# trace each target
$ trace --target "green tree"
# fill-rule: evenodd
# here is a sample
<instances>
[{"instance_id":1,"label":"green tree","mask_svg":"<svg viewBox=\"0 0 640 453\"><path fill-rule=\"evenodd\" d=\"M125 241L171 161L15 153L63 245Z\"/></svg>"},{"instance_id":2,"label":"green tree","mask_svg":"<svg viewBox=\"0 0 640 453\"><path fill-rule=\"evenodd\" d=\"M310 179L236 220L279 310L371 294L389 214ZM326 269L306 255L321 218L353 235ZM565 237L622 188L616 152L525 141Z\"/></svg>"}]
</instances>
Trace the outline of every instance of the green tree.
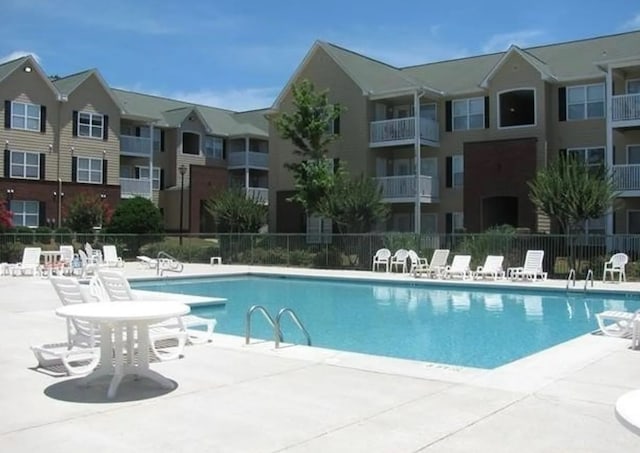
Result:
<instances>
[{"instance_id":1,"label":"green tree","mask_svg":"<svg viewBox=\"0 0 640 453\"><path fill-rule=\"evenodd\" d=\"M318 213L319 205L332 189L335 182L334 168L327 162L327 146L339 137L331 131L331 127L344 109L338 104L333 104L329 102L327 91L318 92L311 81L305 80L292 86L294 113L283 112L276 118L274 123L281 137L292 142L294 146L294 155L299 156L302 161L285 163L285 167L292 172L295 185L295 195L290 200L300 203L308 214Z\"/></svg>"},{"instance_id":2,"label":"green tree","mask_svg":"<svg viewBox=\"0 0 640 453\"><path fill-rule=\"evenodd\" d=\"M233 188L213 195L205 201L205 208L209 214L211 214L217 224L219 232L226 233L247 233L258 232L261 227L266 224L268 207L256 199L248 198L242 189Z\"/></svg>"},{"instance_id":3,"label":"green tree","mask_svg":"<svg viewBox=\"0 0 640 453\"><path fill-rule=\"evenodd\" d=\"M539 171L534 179L528 183L530 190L530 199L538 209L557 222L570 241L569 260L571 267L575 268L574 253L574 242L571 238L570 234L572 230L580 229L586 220L600 218L611 209L617 196L612 176L604 166L587 166L583 160L562 156L548 164L547 168Z\"/></svg>"},{"instance_id":4,"label":"green tree","mask_svg":"<svg viewBox=\"0 0 640 453\"><path fill-rule=\"evenodd\" d=\"M361 175L357 178L351 178L341 165L336 175L336 180L329 194L319 206L319 211L323 216L331 218L335 223L340 233L366 233L371 231L377 222L383 221L387 218L389 211L388 205L382 202L382 196L381 189L373 179Z\"/></svg>"},{"instance_id":5,"label":"green tree","mask_svg":"<svg viewBox=\"0 0 640 453\"><path fill-rule=\"evenodd\" d=\"M142 235L147 234L155 234L163 232L163 225L162 216L160 211L151 200L141 197L135 197L122 200L118 205L111 219L107 232L109 233L132 234Z\"/></svg>"},{"instance_id":6,"label":"green tree","mask_svg":"<svg viewBox=\"0 0 640 453\"><path fill-rule=\"evenodd\" d=\"M67 226L73 231L79 233L90 233L94 227L109 223L112 213L110 206L107 202L103 200L97 195L92 195L85 193L80 193L74 197L66 211L65 217Z\"/></svg>"}]
</instances>

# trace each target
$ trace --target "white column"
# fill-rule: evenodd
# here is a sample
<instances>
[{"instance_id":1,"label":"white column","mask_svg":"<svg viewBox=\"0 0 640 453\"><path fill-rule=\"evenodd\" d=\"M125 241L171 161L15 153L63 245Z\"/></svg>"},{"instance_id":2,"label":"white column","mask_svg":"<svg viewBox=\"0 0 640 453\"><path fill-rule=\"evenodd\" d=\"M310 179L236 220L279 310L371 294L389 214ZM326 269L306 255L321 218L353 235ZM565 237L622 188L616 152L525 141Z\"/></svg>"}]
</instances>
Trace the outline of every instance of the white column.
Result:
<instances>
[{"instance_id":1,"label":"white column","mask_svg":"<svg viewBox=\"0 0 640 453\"><path fill-rule=\"evenodd\" d=\"M606 166L608 171L613 171L613 164L614 160L613 151L613 140L612 117L612 96L613 76L611 66L608 66L606 74L605 84L606 114L606 137L605 160ZM609 235L614 233L613 228L613 210L611 209L606 213L605 234ZM608 241L607 248L612 248L612 241Z\"/></svg>"},{"instance_id":2,"label":"white column","mask_svg":"<svg viewBox=\"0 0 640 453\"><path fill-rule=\"evenodd\" d=\"M420 125L420 99L421 95L417 90L414 94L414 120L415 124L414 141L415 165L414 165L416 176L416 189L414 205L414 232L419 235L421 231L421 207L420 186L421 164L421 148Z\"/></svg>"},{"instance_id":3,"label":"white column","mask_svg":"<svg viewBox=\"0 0 640 453\"><path fill-rule=\"evenodd\" d=\"M249 137L245 137L245 164L244 168L245 174L245 194L248 198L249 192L249 159L250 143L250 139Z\"/></svg>"},{"instance_id":4,"label":"white column","mask_svg":"<svg viewBox=\"0 0 640 453\"><path fill-rule=\"evenodd\" d=\"M149 166L149 174L150 180L149 184L150 184L149 190L150 198L153 202L153 166L154 144L154 122L149 123L150 135L150 143Z\"/></svg>"}]
</instances>

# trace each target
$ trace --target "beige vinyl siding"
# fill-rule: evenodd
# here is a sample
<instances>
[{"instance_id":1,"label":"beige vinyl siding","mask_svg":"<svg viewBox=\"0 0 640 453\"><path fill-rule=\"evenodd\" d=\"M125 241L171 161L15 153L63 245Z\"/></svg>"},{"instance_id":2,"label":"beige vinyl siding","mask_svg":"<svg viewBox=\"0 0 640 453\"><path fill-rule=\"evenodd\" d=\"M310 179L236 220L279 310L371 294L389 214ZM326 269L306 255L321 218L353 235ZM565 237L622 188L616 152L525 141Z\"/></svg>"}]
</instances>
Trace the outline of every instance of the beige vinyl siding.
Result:
<instances>
[{"instance_id":1,"label":"beige vinyl siding","mask_svg":"<svg viewBox=\"0 0 640 453\"><path fill-rule=\"evenodd\" d=\"M210 165L214 162L221 166L226 166L225 161L215 161L212 159L207 159L204 154L204 140L206 135L216 135L214 134L208 134L204 125L195 112L189 115L182 123L182 127L176 130L176 156L175 179L173 185L180 184L180 175L177 168L184 164L187 168L191 165ZM199 154L183 154L183 133L191 133L199 135ZM184 176L184 182L186 188L190 183L190 171L187 170Z\"/></svg>"}]
</instances>

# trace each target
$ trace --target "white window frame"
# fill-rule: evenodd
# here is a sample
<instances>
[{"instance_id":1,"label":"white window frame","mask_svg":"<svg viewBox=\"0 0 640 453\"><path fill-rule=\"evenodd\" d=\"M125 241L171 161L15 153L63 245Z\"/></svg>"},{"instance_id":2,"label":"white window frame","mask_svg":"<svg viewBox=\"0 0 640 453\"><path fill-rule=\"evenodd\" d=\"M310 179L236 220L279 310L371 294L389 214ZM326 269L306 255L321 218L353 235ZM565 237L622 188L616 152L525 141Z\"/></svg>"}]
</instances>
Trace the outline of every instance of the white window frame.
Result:
<instances>
[{"instance_id":1,"label":"white window frame","mask_svg":"<svg viewBox=\"0 0 640 453\"><path fill-rule=\"evenodd\" d=\"M452 116L451 121L452 129L453 131L466 130L471 130L484 129L485 119L486 112L485 111L484 97L475 97L471 98L459 99L452 100L452 104L451 113ZM479 101L482 106L482 119L480 127L470 127L470 118L472 115L470 112L470 106L473 101ZM465 115L456 115L456 104L462 104L463 102L465 105ZM456 127L456 118L462 118L466 118L465 127ZM479 115L478 113L474 113L473 116Z\"/></svg>"},{"instance_id":2,"label":"white window frame","mask_svg":"<svg viewBox=\"0 0 640 453\"><path fill-rule=\"evenodd\" d=\"M631 162L630 155L631 148L638 148L638 151L640 151L640 144L630 144L626 146L626 163L630 165L636 165L640 164L640 162L638 162L635 164Z\"/></svg>"},{"instance_id":3,"label":"white window frame","mask_svg":"<svg viewBox=\"0 0 640 453\"><path fill-rule=\"evenodd\" d=\"M86 157L77 157L76 166L76 182L80 183L93 184L103 184L103 167L104 163L103 159L98 158ZM100 162L100 167L99 171L93 168L92 164L95 160ZM81 172L87 172L87 179L81 178ZM86 168L81 168L84 162L88 163ZM95 176L97 173L99 177L99 180L95 180Z\"/></svg>"},{"instance_id":4,"label":"white window frame","mask_svg":"<svg viewBox=\"0 0 640 453\"><path fill-rule=\"evenodd\" d=\"M522 87L520 88L516 88L504 90L497 93L497 101L498 123L498 129L510 129L532 127L537 127L537 92L535 87ZM532 124L527 124L508 126L502 126L500 98L502 94L513 92L516 91L532 91L534 103L533 102L534 113L533 118L534 120Z\"/></svg>"},{"instance_id":5,"label":"white window frame","mask_svg":"<svg viewBox=\"0 0 640 453\"><path fill-rule=\"evenodd\" d=\"M464 155L462 154L452 155L451 168L451 178L452 188L462 188L464 185ZM460 181L456 182L456 175L460 175L459 176ZM456 171L456 167L460 166L459 171Z\"/></svg>"},{"instance_id":6,"label":"white window frame","mask_svg":"<svg viewBox=\"0 0 640 453\"><path fill-rule=\"evenodd\" d=\"M160 167L155 167L154 165L153 169L153 173L152 190L160 190L160 175L161 171ZM149 170L149 166L135 166L138 170L139 179L150 179L148 174Z\"/></svg>"},{"instance_id":7,"label":"white window frame","mask_svg":"<svg viewBox=\"0 0 640 453\"><path fill-rule=\"evenodd\" d=\"M224 138L218 136L206 135L203 141L202 150L205 157L207 157L219 160L223 160L224 146ZM212 153L208 153L208 149L210 144L213 146ZM219 149L216 148L216 143L220 144L219 145Z\"/></svg>"},{"instance_id":8,"label":"white window frame","mask_svg":"<svg viewBox=\"0 0 640 453\"><path fill-rule=\"evenodd\" d=\"M10 150L10 161L9 165L10 169L10 177L14 178L36 180L40 180L40 153L34 152L25 151L17 150ZM36 156L36 164L27 164L27 156L29 155ZM27 168L36 168L36 176L27 176ZM14 163L14 155L19 155L17 154L22 154L22 163ZM14 172L14 165L19 166L22 170L22 175Z\"/></svg>"},{"instance_id":9,"label":"white window frame","mask_svg":"<svg viewBox=\"0 0 640 453\"><path fill-rule=\"evenodd\" d=\"M602 165L602 166L606 165L606 146L593 146L591 147L583 147L567 148L567 157L574 153L580 152L582 154L581 158L585 165L589 167L593 167ZM596 150L603 150L603 158L602 162L594 163L589 163L588 156L589 152Z\"/></svg>"},{"instance_id":10,"label":"white window frame","mask_svg":"<svg viewBox=\"0 0 640 453\"><path fill-rule=\"evenodd\" d=\"M77 121L77 135L80 137L95 139L104 139L104 115L98 113L83 111L79 111ZM100 125L94 125L94 119L100 119ZM95 131L99 131L99 136L94 134ZM81 121L84 119L88 119L88 123Z\"/></svg>"},{"instance_id":11,"label":"white window frame","mask_svg":"<svg viewBox=\"0 0 640 453\"><path fill-rule=\"evenodd\" d=\"M640 214L640 209L628 209L627 212L626 218L627 222L626 229L627 234L640 234L640 231L636 233L631 233L630 230L630 217L632 213L635 214L635 213Z\"/></svg>"},{"instance_id":12,"label":"white window frame","mask_svg":"<svg viewBox=\"0 0 640 453\"><path fill-rule=\"evenodd\" d=\"M570 86L566 87L566 117L567 121L578 121L592 119L603 119L606 115L606 89L604 83L593 83L595 84L590 84ZM589 101L588 95L589 87L599 86L602 87L603 96L601 100L595 101ZM603 112L601 116L589 116L588 109L589 104L593 104L597 102L603 104ZM584 91L584 101L580 103L570 103L570 91L581 89ZM573 105L582 105L584 108L584 115L581 117L572 118L570 115L570 107Z\"/></svg>"},{"instance_id":13,"label":"white window frame","mask_svg":"<svg viewBox=\"0 0 640 453\"><path fill-rule=\"evenodd\" d=\"M38 227L39 225L40 205L38 201L32 200L10 200L10 209L13 214L12 221L13 226L17 226ZM27 212L27 205L31 206L35 206L35 213L31 212ZM27 222L28 218L32 219L32 224ZM21 205L21 209L17 208ZM36 223L33 223L34 218Z\"/></svg>"},{"instance_id":14,"label":"white window frame","mask_svg":"<svg viewBox=\"0 0 640 453\"><path fill-rule=\"evenodd\" d=\"M40 105L16 101L12 101L11 112L11 129L23 130L40 132L41 126L41 107ZM24 127L20 127L15 124L15 118L21 118L24 122ZM15 114L17 105L24 107L24 114ZM37 116L29 115L29 107L35 107L37 112ZM35 121L35 127L29 127L29 120Z\"/></svg>"}]
</instances>

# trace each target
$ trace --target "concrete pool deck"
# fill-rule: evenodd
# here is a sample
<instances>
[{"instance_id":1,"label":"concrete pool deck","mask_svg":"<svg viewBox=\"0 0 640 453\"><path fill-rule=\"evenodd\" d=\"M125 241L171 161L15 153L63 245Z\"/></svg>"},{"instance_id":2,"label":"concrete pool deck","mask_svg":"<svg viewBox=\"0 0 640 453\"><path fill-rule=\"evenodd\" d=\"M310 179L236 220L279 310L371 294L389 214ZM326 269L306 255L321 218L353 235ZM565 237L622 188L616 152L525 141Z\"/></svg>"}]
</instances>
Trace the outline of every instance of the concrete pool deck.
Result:
<instances>
[{"instance_id":1,"label":"concrete pool deck","mask_svg":"<svg viewBox=\"0 0 640 453\"><path fill-rule=\"evenodd\" d=\"M144 380L137 382L124 381L114 402L106 400L106 381L86 388L77 385L77 377L61 377L33 370L36 363L28 345L64 340L64 321L53 313L59 302L50 283L40 277L0 277L0 449L7 452L38 451L144 452L183 451L220 452L413 452L417 451L474 452L590 452L635 451L640 449L640 438L617 422L613 409L618 396L640 387L640 351L629 350L630 340L587 335L493 370L469 369L290 345L275 351L272 342L255 341L246 347L243 338L216 334L212 343L187 347L183 360L151 364L153 369L178 383L176 390L165 391ZM345 271L326 271L286 268L187 264L181 276L192 275L276 272L383 279L414 282L413 277ZM155 271L127 262L125 272L128 277L155 277ZM639 283L609 284L595 283L595 289L640 291ZM566 281L547 281L540 285L565 289Z\"/></svg>"}]
</instances>

